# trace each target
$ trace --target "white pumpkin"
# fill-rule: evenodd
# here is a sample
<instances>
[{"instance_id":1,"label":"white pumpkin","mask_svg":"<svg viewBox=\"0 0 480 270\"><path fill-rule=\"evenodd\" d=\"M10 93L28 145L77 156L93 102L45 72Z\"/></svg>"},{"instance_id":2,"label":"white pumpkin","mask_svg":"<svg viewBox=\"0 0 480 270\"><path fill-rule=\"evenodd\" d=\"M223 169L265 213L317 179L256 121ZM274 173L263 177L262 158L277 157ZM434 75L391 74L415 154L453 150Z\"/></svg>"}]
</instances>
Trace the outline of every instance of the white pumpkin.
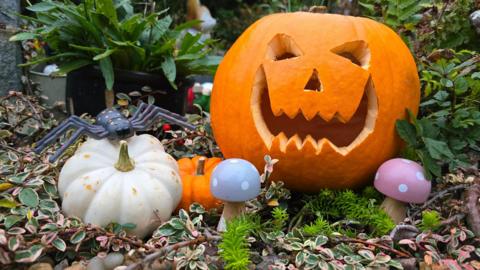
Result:
<instances>
[{"instance_id":1,"label":"white pumpkin","mask_svg":"<svg viewBox=\"0 0 480 270\"><path fill-rule=\"evenodd\" d=\"M69 216L76 216L82 218L84 222L104 226L112 222L121 224L130 223L136 224L136 228L129 233L143 237L154 230L161 222L168 220L181 199L182 187L177 162L165 152L161 142L151 135L141 135L132 137L122 142L112 142L107 139L98 140L88 139L65 164L60 173L58 187L60 195L63 199L62 206L63 211Z\"/></svg>"}]
</instances>

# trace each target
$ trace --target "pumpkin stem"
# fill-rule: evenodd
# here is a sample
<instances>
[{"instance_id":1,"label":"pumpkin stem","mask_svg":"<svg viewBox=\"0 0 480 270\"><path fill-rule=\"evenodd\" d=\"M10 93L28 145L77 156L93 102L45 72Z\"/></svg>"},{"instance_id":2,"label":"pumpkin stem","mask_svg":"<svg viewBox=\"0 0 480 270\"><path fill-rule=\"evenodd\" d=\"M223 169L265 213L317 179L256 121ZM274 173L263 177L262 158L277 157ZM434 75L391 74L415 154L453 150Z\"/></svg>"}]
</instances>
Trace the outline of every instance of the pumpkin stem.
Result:
<instances>
[{"instance_id":1,"label":"pumpkin stem","mask_svg":"<svg viewBox=\"0 0 480 270\"><path fill-rule=\"evenodd\" d=\"M133 160L129 157L128 150L128 145L126 141L122 140L121 142L120 140L120 146L119 157L117 163L114 165L116 169L123 172L127 172L133 170L134 168L134 164Z\"/></svg>"},{"instance_id":2,"label":"pumpkin stem","mask_svg":"<svg viewBox=\"0 0 480 270\"><path fill-rule=\"evenodd\" d=\"M327 13L327 7L322 5L323 6L311 6L309 10L310 13Z\"/></svg>"},{"instance_id":3,"label":"pumpkin stem","mask_svg":"<svg viewBox=\"0 0 480 270\"><path fill-rule=\"evenodd\" d=\"M196 171L196 175L204 175L204 173L206 158L204 157L200 157L198 161L198 163Z\"/></svg>"}]
</instances>

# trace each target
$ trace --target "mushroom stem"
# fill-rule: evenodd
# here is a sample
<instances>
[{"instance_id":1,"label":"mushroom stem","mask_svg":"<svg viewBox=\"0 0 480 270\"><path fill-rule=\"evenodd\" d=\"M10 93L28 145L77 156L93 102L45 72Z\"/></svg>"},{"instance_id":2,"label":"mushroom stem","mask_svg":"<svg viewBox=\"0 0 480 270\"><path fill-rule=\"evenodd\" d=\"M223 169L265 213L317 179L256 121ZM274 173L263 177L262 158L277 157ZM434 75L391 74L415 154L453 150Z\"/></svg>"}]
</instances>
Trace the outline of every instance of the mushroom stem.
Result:
<instances>
[{"instance_id":1,"label":"mushroom stem","mask_svg":"<svg viewBox=\"0 0 480 270\"><path fill-rule=\"evenodd\" d=\"M206 158L204 157L200 157L198 161L196 172L196 175L199 176L204 175L205 166Z\"/></svg>"},{"instance_id":2,"label":"mushroom stem","mask_svg":"<svg viewBox=\"0 0 480 270\"><path fill-rule=\"evenodd\" d=\"M116 169L122 172L126 172L130 171L134 169L134 164L133 160L129 157L128 149L128 145L126 141L122 140L121 142L120 140L120 146L119 157L117 163L114 165Z\"/></svg>"},{"instance_id":3,"label":"mushroom stem","mask_svg":"<svg viewBox=\"0 0 480 270\"><path fill-rule=\"evenodd\" d=\"M221 218L217 227L217 231L222 232L226 231L226 223L232 219L240 215L244 212L245 212L245 202L224 202L224 207L223 212Z\"/></svg>"},{"instance_id":4,"label":"mushroom stem","mask_svg":"<svg viewBox=\"0 0 480 270\"><path fill-rule=\"evenodd\" d=\"M405 203L394 199L390 197L386 197L380 206L387 214L396 224L403 222L406 217L406 207Z\"/></svg>"}]
</instances>

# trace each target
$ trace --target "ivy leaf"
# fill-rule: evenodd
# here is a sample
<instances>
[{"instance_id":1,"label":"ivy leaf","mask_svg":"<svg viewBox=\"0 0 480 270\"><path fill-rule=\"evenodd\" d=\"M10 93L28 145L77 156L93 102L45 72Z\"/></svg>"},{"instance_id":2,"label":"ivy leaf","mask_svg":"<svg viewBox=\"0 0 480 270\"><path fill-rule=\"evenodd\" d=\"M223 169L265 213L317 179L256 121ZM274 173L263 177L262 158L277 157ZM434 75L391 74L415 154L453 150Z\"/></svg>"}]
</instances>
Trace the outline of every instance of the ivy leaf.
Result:
<instances>
[{"instance_id":1,"label":"ivy leaf","mask_svg":"<svg viewBox=\"0 0 480 270\"><path fill-rule=\"evenodd\" d=\"M59 250L60 251L64 252L66 249L66 243L60 238L56 238L56 239L52 241L53 246Z\"/></svg>"},{"instance_id":2,"label":"ivy leaf","mask_svg":"<svg viewBox=\"0 0 480 270\"><path fill-rule=\"evenodd\" d=\"M86 234L84 231L78 231L72 235L70 239L70 242L73 244L77 244L83 240L85 238Z\"/></svg>"},{"instance_id":3,"label":"ivy leaf","mask_svg":"<svg viewBox=\"0 0 480 270\"><path fill-rule=\"evenodd\" d=\"M38 206L39 202L39 197L36 191L30 188L25 188L20 192L19 197L18 197L21 203L25 205L30 207L34 207Z\"/></svg>"}]
</instances>

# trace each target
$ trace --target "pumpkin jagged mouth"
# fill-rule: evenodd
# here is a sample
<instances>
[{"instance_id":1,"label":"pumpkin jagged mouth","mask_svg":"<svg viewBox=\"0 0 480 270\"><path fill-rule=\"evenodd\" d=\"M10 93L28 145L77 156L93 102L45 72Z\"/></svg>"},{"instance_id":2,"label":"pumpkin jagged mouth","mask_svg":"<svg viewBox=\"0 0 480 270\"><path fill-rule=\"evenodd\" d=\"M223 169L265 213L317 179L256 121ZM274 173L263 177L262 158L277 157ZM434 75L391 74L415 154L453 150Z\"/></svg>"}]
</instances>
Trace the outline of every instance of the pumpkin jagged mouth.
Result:
<instances>
[{"instance_id":1,"label":"pumpkin jagged mouth","mask_svg":"<svg viewBox=\"0 0 480 270\"><path fill-rule=\"evenodd\" d=\"M327 144L338 153L345 155L367 138L369 134L373 132L377 116L378 104L373 82L369 79L365 87L364 94L356 111L352 118L347 122L340 118L337 113L329 122L325 120L318 114L313 118L309 120L305 117L300 109L296 115L292 116L288 116L281 111L274 114L272 110L268 91L268 87L264 72L261 66L255 77L251 100L251 107L255 125L266 146L270 151L275 145L279 148L281 152L286 152L289 145L293 145L299 150L303 148L308 144L316 150L316 154L321 153L323 146Z\"/></svg>"}]
</instances>

